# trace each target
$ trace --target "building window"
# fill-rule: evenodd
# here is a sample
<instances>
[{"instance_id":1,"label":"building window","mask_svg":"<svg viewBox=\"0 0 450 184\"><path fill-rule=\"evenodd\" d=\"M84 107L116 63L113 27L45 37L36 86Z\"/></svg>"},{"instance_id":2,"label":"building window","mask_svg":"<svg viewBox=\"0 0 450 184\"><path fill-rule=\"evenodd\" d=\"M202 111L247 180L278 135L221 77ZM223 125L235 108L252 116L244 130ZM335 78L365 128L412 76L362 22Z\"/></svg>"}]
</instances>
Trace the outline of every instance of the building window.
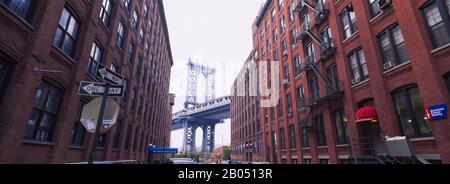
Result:
<instances>
[{"instance_id":1,"label":"building window","mask_svg":"<svg viewBox=\"0 0 450 184\"><path fill-rule=\"evenodd\" d=\"M63 95L63 91L55 86L47 82L42 82L38 88L36 94L32 112L27 123L25 135L25 139L35 140L39 141L48 142L52 141L53 130L57 121L59 108L62 101Z\"/></svg>"},{"instance_id":2,"label":"building window","mask_svg":"<svg viewBox=\"0 0 450 184\"><path fill-rule=\"evenodd\" d=\"M129 9L131 2L130 1L132 0L122 0L122 2L125 8L128 9Z\"/></svg>"},{"instance_id":3,"label":"building window","mask_svg":"<svg viewBox=\"0 0 450 184\"><path fill-rule=\"evenodd\" d=\"M320 159L319 162L321 164L329 164L329 159Z\"/></svg>"},{"instance_id":4,"label":"building window","mask_svg":"<svg viewBox=\"0 0 450 184\"><path fill-rule=\"evenodd\" d=\"M323 120L323 116L321 115L316 115L314 119L317 136L317 142L318 146L326 146L327 144L326 137L326 133Z\"/></svg>"},{"instance_id":5,"label":"building window","mask_svg":"<svg viewBox=\"0 0 450 184\"><path fill-rule=\"evenodd\" d=\"M115 126L115 130L114 134L113 143L112 147L116 149L119 149L120 138L122 126L122 122L121 121L117 121L116 125Z\"/></svg>"},{"instance_id":6,"label":"building window","mask_svg":"<svg viewBox=\"0 0 450 184\"><path fill-rule=\"evenodd\" d=\"M281 118L283 115L283 109L282 100L283 99L279 98L278 104L277 108L278 106L278 118Z\"/></svg>"},{"instance_id":7,"label":"building window","mask_svg":"<svg viewBox=\"0 0 450 184\"><path fill-rule=\"evenodd\" d=\"M88 71L90 75L96 76L98 65L101 64L102 56L102 51L101 49L95 41L94 42L91 49L89 60Z\"/></svg>"},{"instance_id":8,"label":"building window","mask_svg":"<svg viewBox=\"0 0 450 184\"><path fill-rule=\"evenodd\" d=\"M130 150L130 144L132 131L132 127L133 126L129 125L127 131L127 133L125 139L125 150L128 150L126 151Z\"/></svg>"},{"instance_id":9,"label":"building window","mask_svg":"<svg viewBox=\"0 0 450 184\"><path fill-rule=\"evenodd\" d=\"M81 118L83 108L85 105L85 103L84 102L80 102L80 105L77 112L77 119L74 124L72 131L72 142L71 140L72 145L81 146L85 145L84 144L84 139L86 132L86 130L80 120Z\"/></svg>"},{"instance_id":10,"label":"building window","mask_svg":"<svg viewBox=\"0 0 450 184\"><path fill-rule=\"evenodd\" d=\"M7 75L9 71L9 65L0 60L0 98L6 88L6 81Z\"/></svg>"},{"instance_id":11,"label":"building window","mask_svg":"<svg viewBox=\"0 0 450 184\"><path fill-rule=\"evenodd\" d=\"M327 76L326 76L329 83L328 85L327 83L327 90L332 90L329 92L332 92L340 89L340 84L338 75L337 66L336 64L331 64L326 70Z\"/></svg>"},{"instance_id":12,"label":"building window","mask_svg":"<svg viewBox=\"0 0 450 184\"><path fill-rule=\"evenodd\" d=\"M291 30L291 47L294 48L297 46L297 29L295 28Z\"/></svg>"},{"instance_id":13,"label":"building window","mask_svg":"<svg viewBox=\"0 0 450 184\"><path fill-rule=\"evenodd\" d=\"M55 37L53 44L56 47L60 49L66 54L70 56L72 56L75 45L75 41L77 36L77 33L79 28L79 24L78 22L73 15L66 9L68 8L64 8L59 22Z\"/></svg>"},{"instance_id":14,"label":"building window","mask_svg":"<svg viewBox=\"0 0 450 184\"><path fill-rule=\"evenodd\" d=\"M316 76L312 76L309 80L310 90L311 96L313 101L319 100L320 98L320 94L318 81L318 77Z\"/></svg>"},{"instance_id":15,"label":"building window","mask_svg":"<svg viewBox=\"0 0 450 184\"><path fill-rule=\"evenodd\" d=\"M368 73L366 62L362 48L354 51L348 56L350 64L350 68L352 73L352 83L353 85L361 82L369 78Z\"/></svg>"},{"instance_id":16,"label":"building window","mask_svg":"<svg viewBox=\"0 0 450 184\"><path fill-rule=\"evenodd\" d=\"M334 112L334 118L336 130L336 140L337 144L348 144L349 140L348 140L347 121L346 116L345 118L345 113L343 109L341 109Z\"/></svg>"},{"instance_id":17,"label":"building window","mask_svg":"<svg viewBox=\"0 0 450 184\"><path fill-rule=\"evenodd\" d=\"M143 39L145 38L144 36L144 32L145 32L143 27L140 31L139 36L139 40L140 44L143 44L145 40Z\"/></svg>"},{"instance_id":18,"label":"building window","mask_svg":"<svg viewBox=\"0 0 450 184\"><path fill-rule=\"evenodd\" d=\"M284 33L286 30L286 22L284 16L280 19L282 20L280 21L282 33Z\"/></svg>"},{"instance_id":19,"label":"building window","mask_svg":"<svg viewBox=\"0 0 450 184\"><path fill-rule=\"evenodd\" d=\"M273 43L276 43L278 40L278 32L276 28L273 30ZM271 48L267 49L270 50L270 49Z\"/></svg>"},{"instance_id":20,"label":"building window","mask_svg":"<svg viewBox=\"0 0 450 184\"><path fill-rule=\"evenodd\" d=\"M109 22L111 15L112 9L112 5L110 0L103 0L101 9L100 14L99 16L102 21L106 26L107 24L108 26Z\"/></svg>"},{"instance_id":21,"label":"building window","mask_svg":"<svg viewBox=\"0 0 450 184\"><path fill-rule=\"evenodd\" d=\"M275 22L276 14L275 8L273 9L272 10L272 22Z\"/></svg>"},{"instance_id":22,"label":"building window","mask_svg":"<svg viewBox=\"0 0 450 184\"><path fill-rule=\"evenodd\" d=\"M144 6L144 19L147 19L148 17L148 8L147 4L145 5Z\"/></svg>"},{"instance_id":23,"label":"building window","mask_svg":"<svg viewBox=\"0 0 450 184\"><path fill-rule=\"evenodd\" d=\"M425 18L432 41L434 48L437 48L449 43L450 43L450 0L431 0L422 10Z\"/></svg>"},{"instance_id":24,"label":"building window","mask_svg":"<svg viewBox=\"0 0 450 184\"><path fill-rule=\"evenodd\" d=\"M292 21L295 19L295 12L294 12L296 7L295 5L295 1L292 1L290 5L289 6L289 20Z\"/></svg>"},{"instance_id":25,"label":"building window","mask_svg":"<svg viewBox=\"0 0 450 184\"><path fill-rule=\"evenodd\" d=\"M138 144L138 131L139 131L137 127L135 130L134 139L133 146L132 150L135 151L139 148L137 148Z\"/></svg>"},{"instance_id":26,"label":"building window","mask_svg":"<svg viewBox=\"0 0 450 184\"><path fill-rule=\"evenodd\" d=\"M304 159L304 164L312 164L312 160L310 159Z\"/></svg>"},{"instance_id":27,"label":"building window","mask_svg":"<svg viewBox=\"0 0 450 184\"><path fill-rule=\"evenodd\" d=\"M298 109L300 109L304 107L305 107L306 103L305 105L305 98L304 89L303 85L299 85L301 86L297 87L297 91L296 89L297 95L297 103Z\"/></svg>"},{"instance_id":28,"label":"building window","mask_svg":"<svg viewBox=\"0 0 450 184\"><path fill-rule=\"evenodd\" d=\"M285 138L285 133L284 128L280 128L280 133L279 131L280 135L280 138L281 150L285 150L286 149Z\"/></svg>"},{"instance_id":29,"label":"building window","mask_svg":"<svg viewBox=\"0 0 450 184\"><path fill-rule=\"evenodd\" d=\"M122 49L123 47L124 38L125 28L123 23L121 22L123 21L119 21L118 31L117 36L118 34L116 42L118 47Z\"/></svg>"},{"instance_id":30,"label":"building window","mask_svg":"<svg viewBox=\"0 0 450 184\"><path fill-rule=\"evenodd\" d=\"M137 30L138 28L139 23L138 20L139 22L139 17L137 11L136 13L136 9L133 13L133 16L131 24L134 29Z\"/></svg>"},{"instance_id":31,"label":"building window","mask_svg":"<svg viewBox=\"0 0 450 184\"><path fill-rule=\"evenodd\" d=\"M369 4L370 10L372 17L374 17L381 13L381 9L379 5L379 0L369 0Z\"/></svg>"},{"instance_id":32,"label":"building window","mask_svg":"<svg viewBox=\"0 0 450 184\"><path fill-rule=\"evenodd\" d=\"M348 7L344 9L344 10L340 15L341 22L343 31L344 39L346 39L350 37L357 31L358 31L358 28L356 20L356 16L354 11L353 8L348 8Z\"/></svg>"},{"instance_id":33,"label":"building window","mask_svg":"<svg viewBox=\"0 0 450 184\"><path fill-rule=\"evenodd\" d=\"M273 131L272 134L272 145L273 151L272 149L273 153L274 153L276 154L278 150L277 135L275 131Z\"/></svg>"},{"instance_id":34,"label":"building window","mask_svg":"<svg viewBox=\"0 0 450 184\"><path fill-rule=\"evenodd\" d=\"M430 124L426 119L424 112L424 106L420 96L418 86L407 86L399 89L393 92L393 97L398 117L400 121L403 131L404 135L410 138L425 137L432 136L432 128Z\"/></svg>"},{"instance_id":35,"label":"building window","mask_svg":"<svg viewBox=\"0 0 450 184\"><path fill-rule=\"evenodd\" d=\"M0 3L7 7L10 10L16 15L23 19L27 19L29 16L30 11L32 3L32 1L30 0L0 0Z\"/></svg>"},{"instance_id":36,"label":"building window","mask_svg":"<svg viewBox=\"0 0 450 184\"><path fill-rule=\"evenodd\" d=\"M287 83L288 82L289 84L290 80L289 67L289 66L287 63L284 68L284 77Z\"/></svg>"},{"instance_id":37,"label":"building window","mask_svg":"<svg viewBox=\"0 0 450 184\"><path fill-rule=\"evenodd\" d=\"M384 68L385 70L391 68L396 65L403 63L409 60L409 56L406 50L405 46L404 39L401 32L400 27L398 24L395 25L388 28L379 35L378 38L381 49L384 64Z\"/></svg>"},{"instance_id":38,"label":"building window","mask_svg":"<svg viewBox=\"0 0 450 184\"><path fill-rule=\"evenodd\" d=\"M309 136L310 132L309 131L309 127L307 127L306 122L303 122L302 129L302 148L309 148L310 146L309 140Z\"/></svg>"},{"instance_id":39,"label":"building window","mask_svg":"<svg viewBox=\"0 0 450 184\"><path fill-rule=\"evenodd\" d=\"M289 124L289 141L290 139L289 145L290 149L296 149L297 147L296 142L295 131L295 127L292 123L290 126Z\"/></svg>"},{"instance_id":40,"label":"building window","mask_svg":"<svg viewBox=\"0 0 450 184\"><path fill-rule=\"evenodd\" d=\"M296 159L291 159L291 163L294 164L298 164L298 160Z\"/></svg>"},{"instance_id":41,"label":"building window","mask_svg":"<svg viewBox=\"0 0 450 184\"><path fill-rule=\"evenodd\" d=\"M305 52L305 63L307 64L316 62L315 61L315 53L314 48L312 42L311 42L307 44L306 43Z\"/></svg>"},{"instance_id":42,"label":"building window","mask_svg":"<svg viewBox=\"0 0 450 184\"><path fill-rule=\"evenodd\" d=\"M127 62L130 64L132 64L132 62L135 50L134 45L134 44L135 43L131 42L129 47L128 54L128 58Z\"/></svg>"},{"instance_id":43,"label":"building window","mask_svg":"<svg viewBox=\"0 0 450 184\"><path fill-rule=\"evenodd\" d=\"M131 109L134 113L135 106L136 104L135 99L136 101L136 89L132 89L134 90L132 91L130 101L131 105Z\"/></svg>"},{"instance_id":44,"label":"building window","mask_svg":"<svg viewBox=\"0 0 450 184\"><path fill-rule=\"evenodd\" d=\"M288 93L286 97L287 111L287 115L290 115L288 116L292 115L293 110L292 109L292 102L291 93Z\"/></svg>"},{"instance_id":45,"label":"building window","mask_svg":"<svg viewBox=\"0 0 450 184\"><path fill-rule=\"evenodd\" d=\"M301 71L301 63L300 58L299 56L295 56L294 58L294 62L295 74L296 77L300 75Z\"/></svg>"},{"instance_id":46,"label":"building window","mask_svg":"<svg viewBox=\"0 0 450 184\"><path fill-rule=\"evenodd\" d=\"M10 10L16 15L25 20L29 21L29 20L31 9L33 5L33 1L29 0L0 0L1 5L2 4Z\"/></svg>"}]
</instances>

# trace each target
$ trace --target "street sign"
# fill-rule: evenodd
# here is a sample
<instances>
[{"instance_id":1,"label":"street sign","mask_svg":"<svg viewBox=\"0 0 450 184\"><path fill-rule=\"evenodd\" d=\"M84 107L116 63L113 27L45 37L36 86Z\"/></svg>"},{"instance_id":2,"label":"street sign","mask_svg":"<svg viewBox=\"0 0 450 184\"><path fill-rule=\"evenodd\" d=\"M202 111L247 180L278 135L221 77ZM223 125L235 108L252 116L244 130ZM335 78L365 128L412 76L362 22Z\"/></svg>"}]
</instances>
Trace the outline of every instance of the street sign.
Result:
<instances>
[{"instance_id":1,"label":"street sign","mask_svg":"<svg viewBox=\"0 0 450 184\"><path fill-rule=\"evenodd\" d=\"M93 133L95 133L97 122L101 108L102 98L98 97L83 107L82 114L80 120L81 122L88 132ZM107 99L105 109L104 116L101 129L101 133L104 133L108 131L116 122L120 107L113 99Z\"/></svg>"},{"instance_id":2,"label":"street sign","mask_svg":"<svg viewBox=\"0 0 450 184\"><path fill-rule=\"evenodd\" d=\"M104 66L100 64L99 63L97 70L97 77L106 81L112 84L119 85L124 85L124 78L118 74Z\"/></svg>"},{"instance_id":3,"label":"street sign","mask_svg":"<svg viewBox=\"0 0 450 184\"><path fill-rule=\"evenodd\" d=\"M440 120L447 119L447 115L448 111L447 104L439 104L441 105L437 105L425 108L425 112L426 116L429 121L438 120Z\"/></svg>"},{"instance_id":4,"label":"street sign","mask_svg":"<svg viewBox=\"0 0 450 184\"><path fill-rule=\"evenodd\" d=\"M79 91L79 95L88 96L103 96L106 88L108 84L102 83L98 83L85 81L81 81L80 84ZM108 97L122 98L124 94L124 86L110 85L108 88Z\"/></svg>"}]
</instances>

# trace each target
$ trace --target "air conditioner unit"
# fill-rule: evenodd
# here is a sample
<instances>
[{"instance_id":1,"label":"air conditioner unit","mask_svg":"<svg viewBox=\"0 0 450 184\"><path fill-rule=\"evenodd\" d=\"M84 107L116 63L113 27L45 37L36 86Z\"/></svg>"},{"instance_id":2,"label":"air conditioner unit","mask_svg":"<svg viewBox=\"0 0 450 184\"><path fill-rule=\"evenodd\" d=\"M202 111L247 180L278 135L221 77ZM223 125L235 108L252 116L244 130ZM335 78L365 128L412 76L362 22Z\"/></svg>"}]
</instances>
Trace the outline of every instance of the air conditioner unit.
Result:
<instances>
[{"instance_id":1,"label":"air conditioner unit","mask_svg":"<svg viewBox=\"0 0 450 184\"><path fill-rule=\"evenodd\" d=\"M285 85L289 84L289 80L288 79L284 79L283 82L284 86Z\"/></svg>"},{"instance_id":2,"label":"air conditioner unit","mask_svg":"<svg viewBox=\"0 0 450 184\"><path fill-rule=\"evenodd\" d=\"M284 52L283 50L283 55L286 56L288 55L288 51L286 49Z\"/></svg>"},{"instance_id":3,"label":"air conditioner unit","mask_svg":"<svg viewBox=\"0 0 450 184\"><path fill-rule=\"evenodd\" d=\"M355 78L353 79L352 80L352 85L357 84L357 83L361 82L361 78Z\"/></svg>"},{"instance_id":4,"label":"air conditioner unit","mask_svg":"<svg viewBox=\"0 0 450 184\"><path fill-rule=\"evenodd\" d=\"M387 70L397 65L393 62L388 62L383 65L384 70Z\"/></svg>"},{"instance_id":5,"label":"air conditioner unit","mask_svg":"<svg viewBox=\"0 0 450 184\"><path fill-rule=\"evenodd\" d=\"M385 10L389 8L392 4L392 0L379 0L379 5L381 9Z\"/></svg>"}]
</instances>

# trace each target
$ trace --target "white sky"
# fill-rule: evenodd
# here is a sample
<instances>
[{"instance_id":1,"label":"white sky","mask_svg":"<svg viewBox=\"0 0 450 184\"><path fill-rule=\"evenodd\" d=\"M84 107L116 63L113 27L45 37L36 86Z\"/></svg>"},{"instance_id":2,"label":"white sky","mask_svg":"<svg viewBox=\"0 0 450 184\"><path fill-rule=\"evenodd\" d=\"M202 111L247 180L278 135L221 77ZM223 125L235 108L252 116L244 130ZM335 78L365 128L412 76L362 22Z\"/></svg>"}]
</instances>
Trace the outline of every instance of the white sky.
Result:
<instances>
[{"instance_id":1,"label":"white sky","mask_svg":"<svg viewBox=\"0 0 450 184\"><path fill-rule=\"evenodd\" d=\"M186 65L189 58L193 58L194 62L210 66L217 69L216 80L216 97L229 95L231 87L237 74L251 51L252 47L252 25L262 4L266 0L164 0L165 10L174 62L172 70L170 89L171 93L176 94L174 112L182 110L185 99L187 76L187 69ZM215 138L217 147L222 145L222 134L224 145L230 144L230 123L228 119L225 124L217 125ZM182 148L183 136L183 130L172 131L171 143L171 147L178 148ZM197 147L201 146L201 130L197 129L196 142ZM205 91L199 86L198 96L202 97ZM200 98L200 102L205 101Z\"/></svg>"}]
</instances>

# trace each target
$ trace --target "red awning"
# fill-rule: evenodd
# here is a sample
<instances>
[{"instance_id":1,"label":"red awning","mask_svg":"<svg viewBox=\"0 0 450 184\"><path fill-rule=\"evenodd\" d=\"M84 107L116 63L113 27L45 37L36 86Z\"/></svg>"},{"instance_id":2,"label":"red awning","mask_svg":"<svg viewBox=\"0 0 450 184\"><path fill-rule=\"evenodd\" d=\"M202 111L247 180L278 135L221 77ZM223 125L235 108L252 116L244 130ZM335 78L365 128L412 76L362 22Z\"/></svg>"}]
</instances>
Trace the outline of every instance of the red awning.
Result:
<instances>
[{"instance_id":1,"label":"red awning","mask_svg":"<svg viewBox=\"0 0 450 184\"><path fill-rule=\"evenodd\" d=\"M357 110L357 111L355 115L355 123L366 122L376 122L378 121L378 117L375 108L371 106L367 106Z\"/></svg>"}]
</instances>

